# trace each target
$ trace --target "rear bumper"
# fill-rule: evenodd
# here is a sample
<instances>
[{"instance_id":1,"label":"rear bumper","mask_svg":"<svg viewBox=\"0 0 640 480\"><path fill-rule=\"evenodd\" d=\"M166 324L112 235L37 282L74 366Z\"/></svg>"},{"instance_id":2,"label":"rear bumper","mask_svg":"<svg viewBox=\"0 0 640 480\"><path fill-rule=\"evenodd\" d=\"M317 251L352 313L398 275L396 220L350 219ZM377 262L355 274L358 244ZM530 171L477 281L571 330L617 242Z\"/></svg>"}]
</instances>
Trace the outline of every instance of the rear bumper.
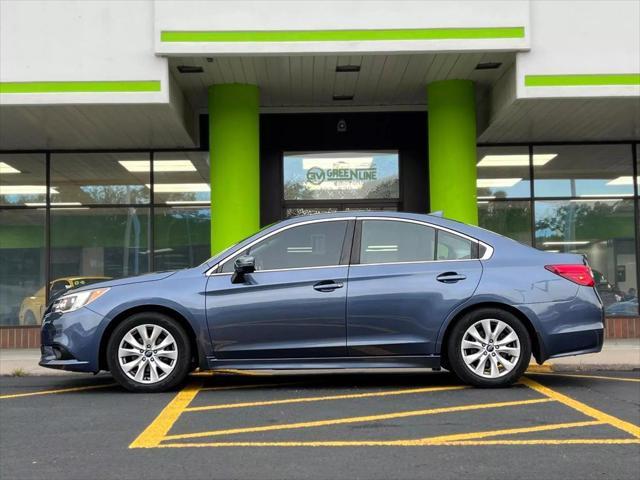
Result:
<instances>
[{"instance_id":1,"label":"rear bumper","mask_svg":"<svg viewBox=\"0 0 640 480\"><path fill-rule=\"evenodd\" d=\"M593 289L589 287L580 287L575 298L565 302L555 302L521 305L517 306L533 323L538 337L539 353L535 358L541 363L547 359L552 358L600 352L603 346L604 334L604 311L601 301Z\"/></svg>"}]
</instances>

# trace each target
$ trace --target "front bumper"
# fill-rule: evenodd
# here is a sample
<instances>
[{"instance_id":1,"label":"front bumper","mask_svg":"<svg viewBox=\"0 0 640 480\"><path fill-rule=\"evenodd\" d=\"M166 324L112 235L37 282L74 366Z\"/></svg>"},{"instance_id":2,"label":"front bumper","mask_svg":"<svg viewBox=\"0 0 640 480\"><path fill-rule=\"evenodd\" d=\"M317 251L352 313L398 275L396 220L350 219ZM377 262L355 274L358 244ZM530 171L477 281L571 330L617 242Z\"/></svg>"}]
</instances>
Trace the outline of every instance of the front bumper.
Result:
<instances>
[{"instance_id":1,"label":"front bumper","mask_svg":"<svg viewBox=\"0 0 640 480\"><path fill-rule=\"evenodd\" d=\"M103 317L85 306L75 311L63 314L52 312L47 313L44 317L41 332L41 356L39 365L48 368L59 369L71 371L96 373L100 370L99 357L100 341Z\"/></svg>"}]
</instances>

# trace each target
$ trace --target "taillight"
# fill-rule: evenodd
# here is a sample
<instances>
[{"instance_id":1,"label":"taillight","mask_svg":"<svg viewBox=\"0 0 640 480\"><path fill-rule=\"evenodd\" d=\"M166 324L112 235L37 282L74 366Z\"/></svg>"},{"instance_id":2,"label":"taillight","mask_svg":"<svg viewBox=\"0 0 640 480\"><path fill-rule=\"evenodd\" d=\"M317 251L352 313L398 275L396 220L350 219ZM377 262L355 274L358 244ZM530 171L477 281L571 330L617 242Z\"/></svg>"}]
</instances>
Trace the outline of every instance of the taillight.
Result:
<instances>
[{"instance_id":1,"label":"taillight","mask_svg":"<svg viewBox=\"0 0 640 480\"><path fill-rule=\"evenodd\" d=\"M550 271L577 284L585 286L594 286L595 283L592 272L590 267L586 265L568 264L563 264L559 265L546 265L545 268Z\"/></svg>"}]
</instances>

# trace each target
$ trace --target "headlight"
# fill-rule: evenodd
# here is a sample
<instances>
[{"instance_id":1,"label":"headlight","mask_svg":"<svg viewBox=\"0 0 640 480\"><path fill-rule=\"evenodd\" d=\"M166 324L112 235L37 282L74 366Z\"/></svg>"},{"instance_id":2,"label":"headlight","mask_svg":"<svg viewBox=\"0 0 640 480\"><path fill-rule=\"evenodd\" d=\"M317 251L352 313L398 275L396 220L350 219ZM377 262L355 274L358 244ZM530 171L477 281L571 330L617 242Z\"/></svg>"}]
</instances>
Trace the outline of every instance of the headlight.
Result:
<instances>
[{"instance_id":1,"label":"headlight","mask_svg":"<svg viewBox=\"0 0 640 480\"><path fill-rule=\"evenodd\" d=\"M100 288L98 289L88 290L76 293L66 294L64 295L54 302L52 309L54 312L67 313L78 309L89 304L103 295L110 289L108 288Z\"/></svg>"}]
</instances>

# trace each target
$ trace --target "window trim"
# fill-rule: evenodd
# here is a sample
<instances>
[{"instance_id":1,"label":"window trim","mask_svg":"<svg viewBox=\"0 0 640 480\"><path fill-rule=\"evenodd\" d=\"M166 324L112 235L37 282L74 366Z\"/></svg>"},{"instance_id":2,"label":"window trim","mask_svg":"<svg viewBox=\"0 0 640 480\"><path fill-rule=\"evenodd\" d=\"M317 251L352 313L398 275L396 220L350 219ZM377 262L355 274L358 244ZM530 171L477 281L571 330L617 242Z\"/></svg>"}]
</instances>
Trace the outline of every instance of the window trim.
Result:
<instances>
[{"instance_id":1,"label":"window trim","mask_svg":"<svg viewBox=\"0 0 640 480\"><path fill-rule=\"evenodd\" d=\"M348 222L344 241L343 239L342 252L348 240L348 235L350 231L349 223L357 219L354 217L335 217L337 218L318 219L295 223L284 226L269 233L264 235L241 248L234 251L215 264L205 272L205 276L211 276L232 275L234 272L222 272L218 271L226 262L230 260L242 251L249 249L258 243L271 237L272 236L292 228L309 224L337 221L344 221ZM349 266L348 262L347 264L307 267L297 267L277 269L272 269L256 271L256 273L265 272L281 271L337 267L342 266ZM343 256L341 251L340 259L342 260Z\"/></svg>"}]
</instances>

